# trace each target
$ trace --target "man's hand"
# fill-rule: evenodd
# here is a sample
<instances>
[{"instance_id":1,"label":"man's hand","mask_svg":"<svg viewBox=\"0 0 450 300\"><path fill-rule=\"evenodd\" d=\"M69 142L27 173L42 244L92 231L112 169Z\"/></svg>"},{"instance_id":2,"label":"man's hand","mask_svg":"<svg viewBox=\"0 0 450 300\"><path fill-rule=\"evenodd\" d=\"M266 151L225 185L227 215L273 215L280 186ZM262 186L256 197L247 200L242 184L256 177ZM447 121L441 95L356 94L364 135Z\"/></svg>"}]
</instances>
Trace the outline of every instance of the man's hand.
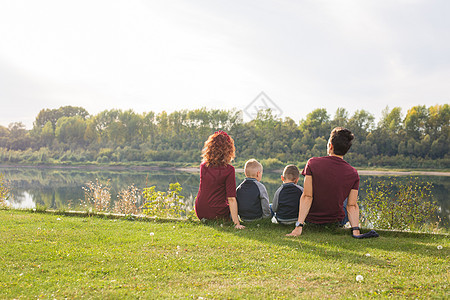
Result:
<instances>
[{"instance_id":1,"label":"man's hand","mask_svg":"<svg viewBox=\"0 0 450 300\"><path fill-rule=\"evenodd\" d=\"M245 226L244 225L236 224L235 227L235 229L245 229Z\"/></svg>"},{"instance_id":2,"label":"man's hand","mask_svg":"<svg viewBox=\"0 0 450 300\"><path fill-rule=\"evenodd\" d=\"M286 235L287 236L292 236L296 237L301 235L302 233L302 227L298 226L300 227L296 227L291 233Z\"/></svg>"},{"instance_id":3,"label":"man's hand","mask_svg":"<svg viewBox=\"0 0 450 300\"><path fill-rule=\"evenodd\" d=\"M311 175L306 175L304 181L304 189L302 194L299 200L299 206L298 223L303 224L308 214L312 204L313 198L313 180ZM296 237L301 235L303 226L302 225L297 227L290 233L285 236L292 236Z\"/></svg>"}]
</instances>

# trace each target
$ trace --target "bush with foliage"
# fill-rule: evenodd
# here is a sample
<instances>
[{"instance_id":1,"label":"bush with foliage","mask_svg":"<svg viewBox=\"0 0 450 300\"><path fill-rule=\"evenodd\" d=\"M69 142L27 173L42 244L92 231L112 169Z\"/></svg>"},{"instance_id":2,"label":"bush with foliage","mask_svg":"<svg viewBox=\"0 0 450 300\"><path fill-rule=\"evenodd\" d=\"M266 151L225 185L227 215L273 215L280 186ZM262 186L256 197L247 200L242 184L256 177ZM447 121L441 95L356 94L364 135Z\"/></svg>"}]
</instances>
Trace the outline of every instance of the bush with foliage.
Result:
<instances>
[{"instance_id":1,"label":"bush with foliage","mask_svg":"<svg viewBox=\"0 0 450 300\"><path fill-rule=\"evenodd\" d=\"M144 198L144 203L142 207L143 213L150 216L163 217L175 217L173 218L187 217L189 214L188 208L184 200L184 197L180 195L182 188L179 183L171 183L167 192L156 191L156 187L155 186L144 188L143 192Z\"/></svg>"},{"instance_id":2,"label":"bush with foliage","mask_svg":"<svg viewBox=\"0 0 450 300\"><path fill-rule=\"evenodd\" d=\"M382 181L373 186L371 181L367 181L366 198L361 202L364 208L363 213L366 223L377 228L407 230L412 230L423 229L424 224L438 224L436 221L439 208L433 198L431 192L432 184L428 182L424 183L418 181L418 178L412 178L406 183L394 185L392 177L390 181Z\"/></svg>"}]
</instances>

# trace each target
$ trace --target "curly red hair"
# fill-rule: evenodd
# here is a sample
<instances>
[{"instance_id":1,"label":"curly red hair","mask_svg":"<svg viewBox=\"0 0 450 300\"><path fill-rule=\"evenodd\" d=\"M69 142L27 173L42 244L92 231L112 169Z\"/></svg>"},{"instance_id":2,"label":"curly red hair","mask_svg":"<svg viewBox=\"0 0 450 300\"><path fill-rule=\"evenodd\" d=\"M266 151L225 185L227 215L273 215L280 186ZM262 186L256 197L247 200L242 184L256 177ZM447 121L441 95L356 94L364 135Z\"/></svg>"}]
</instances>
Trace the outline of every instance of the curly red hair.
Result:
<instances>
[{"instance_id":1,"label":"curly red hair","mask_svg":"<svg viewBox=\"0 0 450 300\"><path fill-rule=\"evenodd\" d=\"M235 157L235 150L234 141L226 132L222 131L218 131L208 137L208 139L205 142L204 146L202 150L202 162L204 162L209 166L224 166L230 163Z\"/></svg>"}]
</instances>

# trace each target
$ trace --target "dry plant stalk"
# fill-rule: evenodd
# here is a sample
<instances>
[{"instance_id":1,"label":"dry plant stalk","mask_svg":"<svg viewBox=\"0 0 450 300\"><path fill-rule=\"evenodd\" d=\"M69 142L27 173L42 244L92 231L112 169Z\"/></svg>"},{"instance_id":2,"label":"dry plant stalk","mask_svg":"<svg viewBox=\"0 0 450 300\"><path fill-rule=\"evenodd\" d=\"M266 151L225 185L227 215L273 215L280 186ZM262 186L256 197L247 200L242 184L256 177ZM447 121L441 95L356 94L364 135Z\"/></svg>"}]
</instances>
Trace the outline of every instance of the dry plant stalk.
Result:
<instances>
[{"instance_id":1,"label":"dry plant stalk","mask_svg":"<svg viewBox=\"0 0 450 300\"><path fill-rule=\"evenodd\" d=\"M83 187L85 198L83 205L87 208L92 208L96 211L106 211L109 209L111 201L111 196L109 182L111 181L108 179L104 186L97 178L95 183L91 182L86 183L86 187Z\"/></svg>"},{"instance_id":2,"label":"dry plant stalk","mask_svg":"<svg viewBox=\"0 0 450 300\"><path fill-rule=\"evenodd\" d=\"M125 189L119 192L118 196L118 200L115 204L114 212L118 213L129 214L137 214L139 213L139 209L137 205L139 198L139 189L134 186L134 184L133 184L126 189Z\"/></svg>"},{"instance_id":3,"label":"dry plant stalk","mask_svg":"<svg viewBox=\"0 0 450 300\"><path fill-rule=\"evenodd\" d=\"M8 200L11 195L11 193L9 187L6 182L4 178L4 175L0 173L0 206L6 206L6 200Z\"/></svg>"}]
</instances>

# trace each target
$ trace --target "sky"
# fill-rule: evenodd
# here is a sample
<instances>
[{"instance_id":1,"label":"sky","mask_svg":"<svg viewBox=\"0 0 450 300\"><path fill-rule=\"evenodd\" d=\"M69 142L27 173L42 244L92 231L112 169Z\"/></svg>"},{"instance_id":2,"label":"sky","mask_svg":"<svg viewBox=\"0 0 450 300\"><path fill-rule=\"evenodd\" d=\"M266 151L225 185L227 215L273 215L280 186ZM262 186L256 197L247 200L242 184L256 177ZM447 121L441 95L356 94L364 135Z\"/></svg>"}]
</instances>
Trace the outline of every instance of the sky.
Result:
<instances>
[{"instance_id":1,"label":"sky","mask_svg":"<svg viewBox=\"0 0 450 300\"><path fill-rule=\"evenodd\" d=\"M401 107L404 115L411 106L450 103L450 1L444 0L295 0L153 0L78 0L74 1L46 0L0 0L0 125L7 126L12 122L22 122L30 129L40 109L67 106L81 106L93 115L108 109L131 109L138 113L200 108L249 110L264 106L256 97L263 92L271 100L262 102L277 108L280 118L289 117L298 122L315 109L324 107L332 118L338 107L346 108L351 113L363 109L373 114L378 120L384 107Z\"/></svg>"}]
</instances>

